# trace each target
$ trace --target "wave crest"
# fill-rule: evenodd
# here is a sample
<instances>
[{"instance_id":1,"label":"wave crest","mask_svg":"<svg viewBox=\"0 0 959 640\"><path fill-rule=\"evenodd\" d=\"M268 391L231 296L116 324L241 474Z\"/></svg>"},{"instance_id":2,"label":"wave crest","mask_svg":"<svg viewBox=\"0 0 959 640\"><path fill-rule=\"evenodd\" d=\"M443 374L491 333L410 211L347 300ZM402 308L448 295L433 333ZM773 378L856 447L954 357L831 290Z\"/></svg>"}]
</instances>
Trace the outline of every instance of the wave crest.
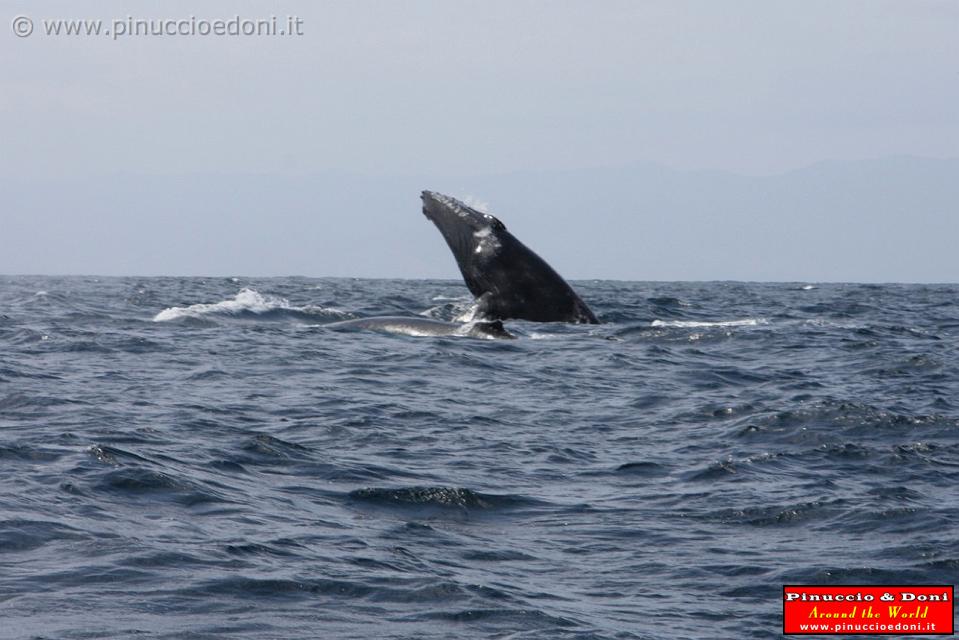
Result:
<instances>
[{"instance_id":1,"label":"wave crest","mask_svg":"<svg viewBox=\"0 0 959 640\"><path fill-rule=\"evenodd\" d=\"M767 319L763 318L748 318L744 319L724 321L712 321L658 320L653 320L650 326L657 327L690 328L731 327L755 326L764 325L769 323Z\"/></svg>"},{"instance_id":2,"label":"wave crest","mask_svg":"<svg viewBox=\"0 0 959 640\"><path fill-rule=\"evenodd\" d=\"M251 315L256 316L284 316L301 317L305 316L314 319L318 316L324 316L333 319L342 319L350 315L337 310L310 305L302 307L291 306L287 299L278 296L264 295L251 288L243 288L231 299L213 303L201 303L183 307L169 307L154 315L153 322L163 322L190 319L203 319L212 316L242 317Z\"/></svg>"}]
</instances>

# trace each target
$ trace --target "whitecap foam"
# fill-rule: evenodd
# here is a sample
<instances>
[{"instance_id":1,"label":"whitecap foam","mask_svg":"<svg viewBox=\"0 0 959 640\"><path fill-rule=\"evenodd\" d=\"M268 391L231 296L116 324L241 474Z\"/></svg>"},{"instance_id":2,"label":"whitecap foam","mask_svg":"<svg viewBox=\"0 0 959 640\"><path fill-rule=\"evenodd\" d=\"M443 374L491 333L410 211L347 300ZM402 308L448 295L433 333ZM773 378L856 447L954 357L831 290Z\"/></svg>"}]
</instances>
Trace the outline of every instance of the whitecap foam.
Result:
<instances>
[{"instance_id":1,"label":"whitecap foam","mask_svg":"<svg viewBox=\"0 0 959 640\"><path fill-rule=\"evenodd\" d=\"M674 321L654 320L651 322L651 326L656 327L688 328L738 327L766 325L769 321L764 318L748 318L744 319L723 321L686 321L678 320Z\"/></svg>"},{"instance_id":2,"label":"whitecap foam","mask_svg":"<svg viewBox=\"0 0 959 640\"><path fill-rule=\"evenodd\" d=\"M820 318L814 318L798 321L796 323L809 326L825 328L846 329L858 330L859 329L869 329L868 325L857 322L843 322Z\"/></svg>"},{"instance_id":3,"label":"whitecap foam","mask_svg":"<svg viewBox=\"0 0 959 640\"><path fill-rule=\"evenodd\" d=\"M234 298L215 303L203 303L191 305L187 307L173 307L167 308L157 314L152 320L158 322L175 320L187 317L199 318L211 314L220 314L235 315L243 312L262 313L277 309L290 309L288 301L283 298L271 296L265 296L252 289L244 288L239 291Z\"/></svg>"},{"instance_id":4,"label":"whitecap foam","mask_svg":"<svg viewBox=\"0 0 959 640\"><path fill-rule=\"evenodd\" d=\"M443 298L443 304L437 305L424 310L418 313L418 315L429 318L445 320L452 320L453 322L466 323L476 320L475 315L477 307L475 301L471 298ZM435 297L433 301L438 301Z\"/></svg>"},{"instance_id":5,"label":"whitecap foam","mask_svg":"<svg viewBox=\"0 0 959 640\"><path fill-rule=\"evenodd\" d=\"M464 322L462 323L472 322L478 319L476 316L478 309L478 303L470 302L467 307L454 318L454 322Z\"/></svg>"},{"instance_id":6,"label":"whitecap foam","mask_svg":"<svg viewBox=\"0 0 959 640\"><path fill-rule=\"evenodd\" d=\"M210 315L238 315L246 313L261 314L276 311L286 311L311 314L321 314L326 313L340 315L349 315L335 309L314 306L298 307L291 306L288 300L279 296L264 295L250 288L243 288L231 299L213 303L204 303L196 304L185 307L173 307L167 308L160 312L152 319L156 322L171 321L186 318L200 318Z\"/></svg>"}]
</instances>

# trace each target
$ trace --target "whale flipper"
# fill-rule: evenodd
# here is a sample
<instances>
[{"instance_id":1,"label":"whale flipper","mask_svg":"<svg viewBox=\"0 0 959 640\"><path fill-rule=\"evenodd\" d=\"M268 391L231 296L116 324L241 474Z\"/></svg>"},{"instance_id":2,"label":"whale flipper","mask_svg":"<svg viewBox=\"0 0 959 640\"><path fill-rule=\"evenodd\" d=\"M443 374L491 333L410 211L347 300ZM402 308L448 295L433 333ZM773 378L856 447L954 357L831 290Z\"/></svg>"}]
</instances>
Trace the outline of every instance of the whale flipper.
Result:
<instances>
[{"instance_id":1,"label":"whale flipper","mask_svg":"<svg viewBox=\"0 0 959 640\"><path fill-rule=\"evenodd\" d=\"M505 225L492 215L478 211L455 199L435 192L422 191L423 214L436 225L452 251L467 286L477 300L476 316L494 320L519 319L542 322L598 323L596 316L559 274L541 258L506 230Z\"/></svg>"}]
</instances>

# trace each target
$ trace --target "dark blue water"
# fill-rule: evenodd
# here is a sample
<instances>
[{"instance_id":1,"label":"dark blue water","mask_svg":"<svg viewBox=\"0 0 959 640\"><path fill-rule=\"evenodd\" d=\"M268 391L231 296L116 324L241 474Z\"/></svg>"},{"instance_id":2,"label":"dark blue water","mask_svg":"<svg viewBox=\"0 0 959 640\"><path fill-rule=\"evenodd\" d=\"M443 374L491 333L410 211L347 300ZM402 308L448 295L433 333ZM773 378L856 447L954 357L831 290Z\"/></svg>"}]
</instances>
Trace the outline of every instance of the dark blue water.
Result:
<instances>
[{"instance_id":1,"label":"dark blue water","mask_svg":"<svg viewBox=\"0 0 959 640\"><path fill-rule=\"evenodd\" d=\"M460 282L303 279L62 278L2 277L0 283L0 636L6 638L766 638L780 635L783 583L956 583L959 563L959 286L921 286L586 282L575 286L606 324L582 327L508 322L518 341L330 332L323 323L361 315L425 314L450 320L468 307L469 296Z\"/></svg>"}]
</instances>

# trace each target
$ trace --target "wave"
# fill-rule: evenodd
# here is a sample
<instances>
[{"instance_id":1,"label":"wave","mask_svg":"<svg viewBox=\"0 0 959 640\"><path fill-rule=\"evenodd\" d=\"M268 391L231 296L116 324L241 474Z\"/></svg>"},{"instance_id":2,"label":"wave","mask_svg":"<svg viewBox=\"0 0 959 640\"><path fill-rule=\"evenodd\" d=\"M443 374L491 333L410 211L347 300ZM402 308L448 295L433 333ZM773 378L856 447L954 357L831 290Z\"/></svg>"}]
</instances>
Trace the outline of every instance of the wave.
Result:
<instances>
[{"instance_id":1,"label":"wave","mask_svg":"<svg viewBox=\"0 0 959 640\"><path fill-rule=\"evenodd\" d=\"M446 508L489 509L513 507L523 505L536 504L538 500L518 495L497 495L480 493L467 488L436 486L415 486L396 488L369 487L352 491L348 495L352 501L361 502L379 506L402 507L428 506Z\"/></svg>"},{"instance_id":2,"label":"wave","mask_svg":"<svg viewBox=\"0 0 959 640\"><path fill-rule=\"evenodd\" d=\"M650 326L657 327L688 328L738 327L767 325L770 322L764 318L747 318L743 319L724 321L696 321L674 320L665 321L663 320L653 320Z\"/></svg>"},{"instance_id":3,"label":"wave","mask_svg":"<svg viewBox=\"0 0 959 640\"><path fill-rule=\"evenodd\" d=\"M213 303L201 303L183 307L169 307L156 314L153 319L154 323L190 319L207 319L211 316L240 317L279 317L306 318L314 320L318 317L333 320L349 318L350 314L335 309L309 305L301 307L292 306L287 299L278 296L264 295L251 288L243 288L231 299Z\"/></svg>"}]
</instances>

